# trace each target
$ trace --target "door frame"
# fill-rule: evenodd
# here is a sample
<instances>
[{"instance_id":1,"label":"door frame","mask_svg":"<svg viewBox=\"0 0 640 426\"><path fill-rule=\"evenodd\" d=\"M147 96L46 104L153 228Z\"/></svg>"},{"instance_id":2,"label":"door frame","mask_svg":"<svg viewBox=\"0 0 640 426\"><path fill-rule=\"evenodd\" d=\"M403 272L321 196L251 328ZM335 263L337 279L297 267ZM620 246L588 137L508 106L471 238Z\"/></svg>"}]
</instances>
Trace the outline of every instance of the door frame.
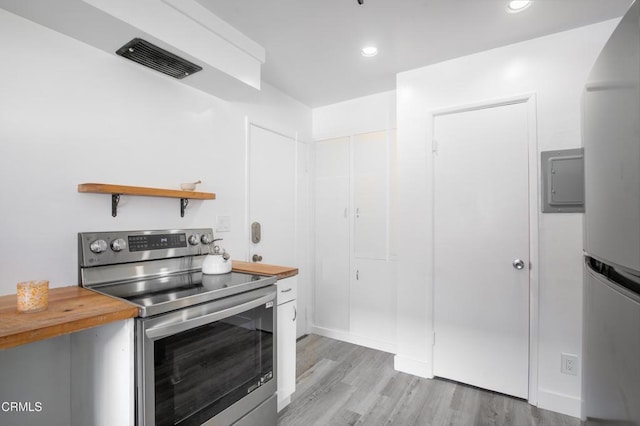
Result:
<instances>
[{"instance_id":1,"label":"door frame","mask_svg":"<svg viewBox=\"0 0 640 426\"><path fill-rule=\"evenodd\" d=\"M433 110L429 114L431 129L431 157L436 152L437 144L435 137L435 119L440 116L509 105L523 103L527 105L528 132L528 171L529 203L529 248L530 258L529 281L529 343L528 402L533 405L537 405L538 395L539 304L539 203L538 164L536 100L536 93L527 93L514 96L480 101ZM435 334L435 268L431 269L431 322ZM431 200L431 231L433 236L435 231L435 209L433 195ZM435 194L435 170L432 166L430 175L431 183L431 194ZM431 352L431 378L434 372L434 341L432 341ZM432 238L431 244L432 260L432 265L435 257L435 242Z\"/></svg>"}]
</instances>

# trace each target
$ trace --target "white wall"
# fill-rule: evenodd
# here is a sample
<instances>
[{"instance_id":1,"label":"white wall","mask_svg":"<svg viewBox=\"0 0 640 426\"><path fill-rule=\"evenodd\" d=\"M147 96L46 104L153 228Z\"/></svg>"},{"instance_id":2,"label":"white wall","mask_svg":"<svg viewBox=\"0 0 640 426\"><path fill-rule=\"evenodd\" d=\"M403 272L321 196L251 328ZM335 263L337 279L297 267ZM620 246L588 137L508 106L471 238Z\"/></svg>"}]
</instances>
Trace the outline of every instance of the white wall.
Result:
<instances>
[{"instance_id":1,"label":"white wall","mask_svg":"<svg viewBox=\"0 0 640 426\"><path fill-rule=\"evenodd\" d=\"M388 91L313 109L312 114L313 119L312 130L313 140L317 141L346 136L396 128L396 91Z\"/></svg>"},{"instance_id":2,"label":"white wall","mask_svg":"<svg viewBox=\"0 0 640 426\"><path fill-rule=\"evenodd\" d=\"M214 226L216 215L231 215L232 231L224 236L224 245L234 258L243 258L247 243L243 240L244 196L245 116L276 128L296 130L301 140L309 140L311 132L311 110L267 85L255 98L232 104L183 85L171 78L95 49L4 11L0 10L0 47L16 68L2 67L0 89L0 175L5 183L0 251L5 266L0 271L0 294L14 293L16 281L45 277L54 286L75 285L77 281L76 234L81 231ZM78 194L76 188L79 182L98 182L157 187L178 188L179 182L203 180L198 189L217 193L214 201L192 200L184 218L179 217L179 200L122 196L117 219L110 216L110 196L98 194Z\"/></svg>"},{"instance_id":3,"label":"white wall","mask_svg":"<svg viewBox=\"0 0 640 426\"><path fill-rule=\"evenodd\" d=\"M245 229L245 116L273 128L294 130L304 142L311 140L311 110L266 84L258 94L241 102L229 103L184 85L171 78L99 50L4 11L0 9L0 49L6 60L0 70L0 178L3 184L0 254L0 295L14 293L17 281L49 278L52 287L77 285L77 233L82 231L214 227L216 215L231 216L231 232L216 235L225 239L222 244L235 259L244 259L248 245ZM109 195L77 193L77 183L96 182L178 189L180 182L203 180L198 189L217 193L217 199L212 201L192 200L184 218L180 217L178 199L122 196L117 217L111 218ZM59 354L60 344L55 339L37 346L49 348ZM69 370L47 362L48 356L41 356L42 362L57 371ZM62 356L68 357L67 344L62 346Z\"/></svg>"},{"instance_id":4,"label":"white wall","mask_svg":"<svg viewBox=\"0 0 640 426\"><path fill-rule=\"evenodd\" d=\"M453 60L399 74L397 79L398 117L399 222L398 319L396 367L402 370L426 376L431 375L432 361L431 339L432 333L432 235L431 128L429 113L434 110L535 92L537 101L537 141L538 151L579 147L581 143L580 124L580 98L587 74L617 21L602 23ZM582 279L581 264L582 214L539 214L533 220L539 224L539 304L538 345L538 384L537 401L539 406L576 416L580 415L580 377L560 374L560 357L562 352L581 355Z\"/></svg>"}]
</instances>

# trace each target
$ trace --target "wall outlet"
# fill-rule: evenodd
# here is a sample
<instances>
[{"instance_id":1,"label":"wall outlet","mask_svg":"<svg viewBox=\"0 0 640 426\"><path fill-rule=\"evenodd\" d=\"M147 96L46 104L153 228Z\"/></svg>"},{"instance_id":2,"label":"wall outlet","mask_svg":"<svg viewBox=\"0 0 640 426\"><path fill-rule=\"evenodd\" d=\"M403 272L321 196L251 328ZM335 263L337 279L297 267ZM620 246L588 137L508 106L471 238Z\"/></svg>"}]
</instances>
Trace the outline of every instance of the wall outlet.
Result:
<instances>
[{"instance_id":1,"label":"wall outlet","mask_svg":"<svg viewBox=\"0 0 640 426\"><path fill-rule=\"evenodd\" d=\"M563 353L561 355L561 372L565 374L574 375L578 375L578 356L574 355Z\"/></svg>"},{"instance_id":2,"label":"wall outlet","mask_svg":"<svg viewBox=\"0 0 640 426\"><path fill-rule=\"evenodd\" d=\"M218 232L230 232L231 230L231 220L230 216L216 216L216 224L215 231Z\"/></svg>"}]
</instances>

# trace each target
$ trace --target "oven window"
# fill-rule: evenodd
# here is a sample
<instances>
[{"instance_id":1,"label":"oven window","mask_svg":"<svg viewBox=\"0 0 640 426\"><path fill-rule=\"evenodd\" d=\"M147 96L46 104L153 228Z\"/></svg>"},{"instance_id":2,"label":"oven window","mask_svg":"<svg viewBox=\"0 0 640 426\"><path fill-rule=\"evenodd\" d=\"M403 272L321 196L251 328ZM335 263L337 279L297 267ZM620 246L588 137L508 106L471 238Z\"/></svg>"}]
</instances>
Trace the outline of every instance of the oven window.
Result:
<instances>
[{"instance_id":1,"label":"oven window","mask_svg":"<svg viewBox=\"0 0 640 426\"><path fill-rule=\"evenodd\" d=\"M206 325L159 340L154 342L155 371L155 425L199 425L213 417L263 384L273 379L273 344L274 340L273 319L273 308L261 307Z\"/></svg>"}]
</instances>

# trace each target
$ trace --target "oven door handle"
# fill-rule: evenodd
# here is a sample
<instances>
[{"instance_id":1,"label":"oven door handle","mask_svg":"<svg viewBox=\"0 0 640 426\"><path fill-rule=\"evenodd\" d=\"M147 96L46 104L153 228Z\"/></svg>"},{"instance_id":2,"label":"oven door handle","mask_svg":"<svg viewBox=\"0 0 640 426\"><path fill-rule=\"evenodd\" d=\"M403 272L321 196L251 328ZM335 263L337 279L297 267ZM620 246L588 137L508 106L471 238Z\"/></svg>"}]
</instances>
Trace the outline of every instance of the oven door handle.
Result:
<instances>
[{"instance_id":1,"label":"oven door handle","mask_svg":"<svg viewBox=\"0 0 640 426\"><path fill-rule=\"evenodd\" d=\"M204 325L229 317L236 315L274 300L274 294L269 294L229 308L220 310L193 318L187 319L176 318L175 321L160 324L146 329L145 332L149 339L160 339Z\"/></svg>"}]
</instances>

